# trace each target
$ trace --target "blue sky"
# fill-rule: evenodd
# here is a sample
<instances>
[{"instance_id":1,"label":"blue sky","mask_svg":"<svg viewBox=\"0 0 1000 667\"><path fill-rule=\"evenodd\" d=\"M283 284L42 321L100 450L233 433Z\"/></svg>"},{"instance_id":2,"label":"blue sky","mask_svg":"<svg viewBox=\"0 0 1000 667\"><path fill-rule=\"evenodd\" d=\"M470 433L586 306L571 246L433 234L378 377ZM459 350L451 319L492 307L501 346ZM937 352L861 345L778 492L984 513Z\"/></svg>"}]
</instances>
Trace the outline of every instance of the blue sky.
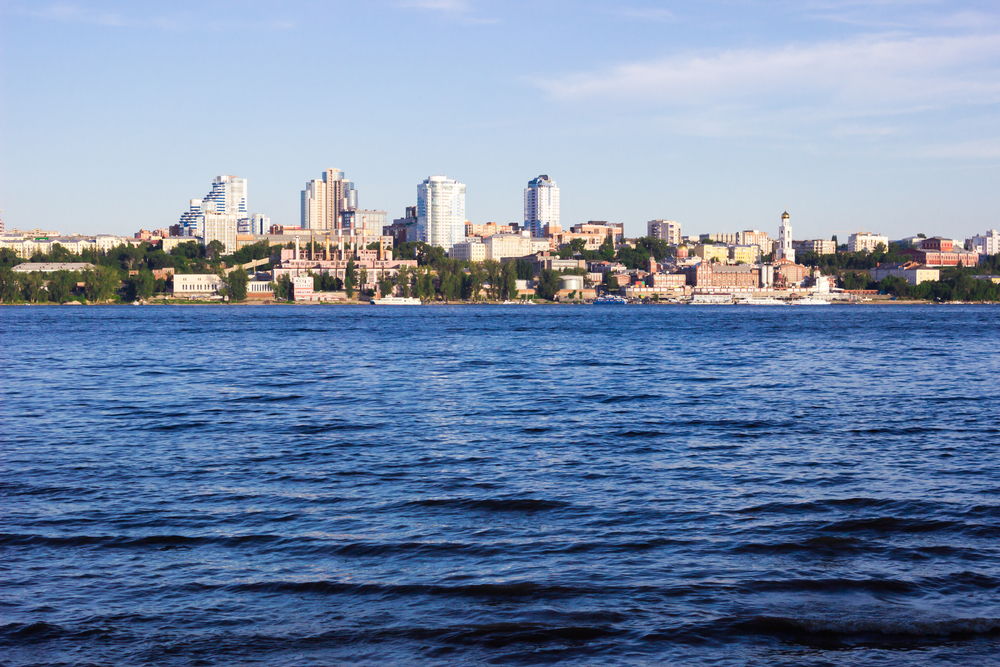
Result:
<instances>
[{"instance_id":1,"label":"blue sky","mask_svg":"<svg viewBox=\"0 0 1000 667\"><path fill-rule=\"evenodd\" d=\"M786 205L798 238L824 238L862 228L898 237L919 232L962 238L1000 224L1000 7L995 1L855 0L632 2L450 0L122 2L0 2L0 7L0 208L7 227L122 233L174 224L190 198L204 196L214 175L235 174L249 179L250 208L283 224L298 224L300 189L327 167L343 168L358 187L361 206L401 216L423 178L440 173L467 183L467 215L473 222L521 220L523 188L536 174L547 173L561 186L563 226L594 219L625 222L628 234L640 235L653 217L679 220L687 233L763 228L774 233Z\"/></svg>"}]
</instances>

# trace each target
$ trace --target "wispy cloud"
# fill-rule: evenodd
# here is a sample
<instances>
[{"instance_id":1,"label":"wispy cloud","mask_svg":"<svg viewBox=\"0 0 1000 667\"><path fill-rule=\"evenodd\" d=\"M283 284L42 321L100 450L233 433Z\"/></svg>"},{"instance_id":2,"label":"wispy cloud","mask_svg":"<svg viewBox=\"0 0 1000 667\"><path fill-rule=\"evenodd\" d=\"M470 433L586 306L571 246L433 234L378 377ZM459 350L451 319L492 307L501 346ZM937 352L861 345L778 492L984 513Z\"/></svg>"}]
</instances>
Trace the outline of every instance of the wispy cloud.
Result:
<instances>
[{"instance_id":1,"label":"wispy cloud","mask_svg":"<svg viewBox=\"0 0 1000 667\"><path fill-rule=\"evenodd\" d=\"M79 4L57 3L37 8L16 8L5 10L10 14L57 22L87 24L111 27L135 27L154 28L171 31L192 30L202 30L213 31L229 29L251 29L282 30L294 27L294 22L280 19L251 22L237 20L233 21L220 21L209 16L188 14L160 15L143 15L138 13L128 14L95 10Z\"/></svg>"},{"instance_id":2,"label":"wispy cloud","mask_svg":"<svg viewBox=\"0 0 1000 667\"><path fill-rule=\"evenodd\" d=\"M838 110L845 115L910 111L925 107L944 107L962 104L990 104L1000 102L1000 34L951 37L929 37L911 38L888 36L768 49L728 50L710 54L685 55L649 61L624 64L597 71L540 79L535 83L558 101L613 101L617 104L651 107L716 107L728 105L815 107Z\"/></svg>"},{"instance_id":3,"label":"wispy cloud","mask_svg":"<svg viewBox=\"0 0 1000 667\"><path fill-rule=\"evenodd\" d=\"M663 8L637 7L624 7L610 10L615 14L628 18L633 19L649 21L672 21L676 18L670 10Z\"/></svg>"},{"instance_id":4,"label":"wispy cloud","mask_svg":"<svg viewBox=\"0 0 1000 667\"><path fill-rule=\"evenodd\" d=\"M468 0L400 0L395 6L406 9L413 9L434 12L453 20L468 24L493 24L499 21L494 18L486 18L479 15Z\"/></svg>"}]
</instances>

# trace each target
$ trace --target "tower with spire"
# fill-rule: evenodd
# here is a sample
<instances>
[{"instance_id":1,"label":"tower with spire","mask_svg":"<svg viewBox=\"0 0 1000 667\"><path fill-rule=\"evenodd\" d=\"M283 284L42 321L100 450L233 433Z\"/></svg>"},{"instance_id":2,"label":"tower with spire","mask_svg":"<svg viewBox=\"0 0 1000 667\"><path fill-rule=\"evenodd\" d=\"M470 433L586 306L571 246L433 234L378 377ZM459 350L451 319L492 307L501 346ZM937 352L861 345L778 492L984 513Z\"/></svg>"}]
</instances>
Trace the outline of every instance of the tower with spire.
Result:
<instances>
[{"instance_id":1,"label":"tower with spire","mask_svg":"<svg viewBox=\"0 0 1000 667\"><path fill-rule=\"evenodd\" d=\"M795 252L792 245L792 228L790 222L790 217L786 210L782 215L778 235L778 247L774 259L776 261L780 259L786 259L794 263L795 261Z\"/></svg>"}]
</instances>

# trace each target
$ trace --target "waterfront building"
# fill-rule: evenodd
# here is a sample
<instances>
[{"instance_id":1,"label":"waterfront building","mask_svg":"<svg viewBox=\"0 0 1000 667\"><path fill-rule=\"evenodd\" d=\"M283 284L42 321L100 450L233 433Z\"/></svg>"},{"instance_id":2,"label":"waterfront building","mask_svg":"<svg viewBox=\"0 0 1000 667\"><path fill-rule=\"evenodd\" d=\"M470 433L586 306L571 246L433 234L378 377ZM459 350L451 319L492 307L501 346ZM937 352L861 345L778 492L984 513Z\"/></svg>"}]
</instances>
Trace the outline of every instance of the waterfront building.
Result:
<instances>
[{"instance_id":1,"label":"waterfront building","mask_svg":"<svg viewBox=\"0 0 1000 667\"><path fill-rule=\"evenodd\" d=\"M327 230L339 229L341 222L341 212L358 208L358 198L356 188L340 169L331 168L324 171L321 178L308 181L305 189L301 192L300 217L302 229Z\"/></svg>"},{"instance_id":2,"label":"waterfront building","mask_svg":"<svg viewBox=\"0 0 1000 667\"><path fill-rule=\"evenodd\" d=\"M859 232L849 236L848 247L848 252L858 252L865 251L870 253L875 252L879 244L883 245L885 250L888 250L889 244L889 240L887 236L869 232Z\"/></svg>"},{"instance_id":3,"label":"waterfront building","mask_svg":"<svg viewBox=\"0 0 1000 667\"><path fill-rule=\"evenodd\" d=\"M455 244L449 254L450 258L462 261L479 262L483 261L487 259L487 253L486 244L478 237L468 237L465 241Z\"/></svg>"},{"instance_id":4,"label":"waterfront building","mask_svg":"<svg viewBox=\"0 0 1000 667\"><path fill-rule=\"evenodd\" d=\"M783 288L788 288L800 286L806 279L809 275L809 269L790 260L784 259L780 259L772 263L773 273L773 280L776 287Z\"/></svg>"},{"instance_id":5,"label":"waterfront building","mask_svg":"<svg viewBox=\"0 0 1000 667\"><path fill-rule=\"evenodd\" d=\"M1000 254L1000 233L996 230L988 230L985 234L974 236L967 240L968 248L972 251L982 255L988 256Z\"/></svg>"},{"instance_id":6,"label":"waterfront building","mask_svg":"<svg viewBox=\"0 0 1000 667\"><path fill-rule=\"evenodd\" d=\"M940 237L923 240L919 248L909 248L902 250L903 254L909 255L915 262L932 266L956 266L960 263L965 267L975 266L979 265L980 253L955 247L954 241Z\"/></svg>"},{"instance_id":7,"label":"waterfront building","mask_svg":"<svg viewBox=\"0 0 1000 667\"><path fill-rule=\"evenodd\" d=\"M550 239L528 236L526 232L522 234L497 234L486 238L482 243L485 247L486 259L500 261L506 258L516 258L525 257L549 250L550 246Z\"/></svg>"},{"instance_id":8,"label":"waterfront building","mask_svg":"<svg viewBox=\"0 0 1000 667\"><path fill-rule=\"evenodd\" d=\"M798 241L793 241L793 249L798 253L813 252L820 255L831 254L836 254L836 243L831 240L802 240Z\"/></svg>"},{"instance_id":9,"label":"waterfront building","mask_svg":"<svg viewBox=\"0 0 1000 667\"><path fill-rule=\"evenodd\" d=\"M173 277L173 295L176 297L204 297L217 295L219 290L223 283L220 277L214 274L175 274Z\"/></svg>"},{"instance_id":10,"label":"waterfront building","mask_svg":"<svg viewBox=\"0 0 1000 667\"><path fill-rule=\"evenodd\" d=\"M660 219L647 221L647 236L653 238L665 241L669 244L674 245L681 243L681 224L675 221Z\"/></svg>"},{"instance_id":11,"label":"waterfront building","mask_svg":"<svg viewBox=\"0 0 1000 667\"><path fill-rule=\"evenodd\" d=\"M778 244L774 256L775 260L785 259L794 264L795 260L795 251L792 245L792 229L789 215L786 210L781 217L777 242Z\"/></svg>"},{"instance_id":12,"label":"waterfront building","mask_svg":"<svg viewBox=\"0 0 1000 667\"><path fill-rule=\"evenodd\" d=\"M683 269L687 284L694 288L698 293L713 292L748 292L759 288L760 282L760 267L753 265L739 265L731 266L703 262Z\"/></svg>"},{"instance_id":13,"label":"waterfront building","mask_svg":"<svg viewBox=\"0 0 1000 667\"><path fill-rule=\"evenodd\" d=\"M418 238L409 240L419 240L434 246L439 246L449 251L455 243L465 240L465 207L466 185L442 175L435 175L424 180L417 188L417 218L416 231Z\"/></svg>"},{"instance_id":14,"label":"waterfront building","mask_svg":"<svg viewBox=\"0 0 1000 667\"><path fill-rule=\"evenodd\" d=\"M889 276L893 276L905 279L910 285L917 285L929 281L938 281L940 277L940 270L915 262L906 262L902 263L887 263L881 264L870 271L873 280L881 281Z\"/></svg>"},{"instance_id":15,"label":"waterfront building","mask_svg":"<svg viewBox=\"0 0 1000 667\"><path fill-rule=\"evenodd\" d=\"M540 237L544 235L545 226L560 227L560 191L555 181L543 174L531 180L524 192L524 219L525 227L534 236Z\"/></svg>"}]
</instances>

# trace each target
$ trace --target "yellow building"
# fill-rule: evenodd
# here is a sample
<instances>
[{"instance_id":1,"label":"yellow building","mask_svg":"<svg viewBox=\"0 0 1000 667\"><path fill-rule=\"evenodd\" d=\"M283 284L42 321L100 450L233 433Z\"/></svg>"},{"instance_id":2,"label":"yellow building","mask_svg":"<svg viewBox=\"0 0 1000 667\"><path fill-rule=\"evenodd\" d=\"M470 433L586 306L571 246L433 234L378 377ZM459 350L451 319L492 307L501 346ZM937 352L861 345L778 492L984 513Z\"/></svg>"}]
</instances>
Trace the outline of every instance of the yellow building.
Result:
<instances>
[{"instance_id":1,"label":"yellow building","mask_svg":"<svg viewBox=\"0 0 1000 667\"><path fill-rule=\"evenodd\" d=\"M729 259L735 263L752 264L757 263L760 253L760 249L755 245L736 245L728 247L729 253Z\"/></svg>"},{"instance_id":2,"label":"yellow building","mask_svg":"<svg viewBox=\"0 0 1000 667\"><path fill-rule=\"evenodd\" d=\"M694 255L702 259L707 262L716 261L724 264L729 258L729 249L726 245L704 244L695 245Z\"/></svg>"}]
</instances>

